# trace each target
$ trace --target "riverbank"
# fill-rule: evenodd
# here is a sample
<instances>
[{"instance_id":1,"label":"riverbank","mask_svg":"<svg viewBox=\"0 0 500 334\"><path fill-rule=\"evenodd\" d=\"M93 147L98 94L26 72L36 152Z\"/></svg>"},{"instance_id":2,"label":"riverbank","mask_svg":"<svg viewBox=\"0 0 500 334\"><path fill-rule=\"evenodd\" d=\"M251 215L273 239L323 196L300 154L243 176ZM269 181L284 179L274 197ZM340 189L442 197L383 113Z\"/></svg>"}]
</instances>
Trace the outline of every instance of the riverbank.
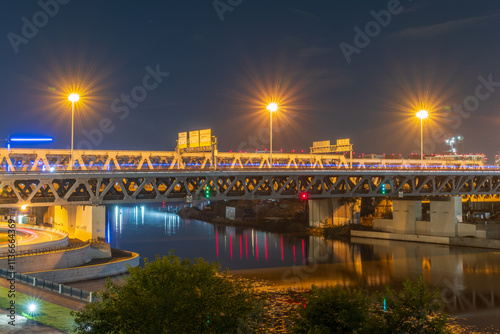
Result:
<instances>
[{"instance_id":1,"label":"riverbank","mask_svg":"<svg viewBox=\"0 0 500 334\"><path fill-rule=\"evenodd\" d=\"M214 204L206 207L202 210L195 208L183 208L177 214L184 219L195 219L211 223L215 225L233 226L244 228L253 228L262 231L277 233L286 233L309 234L310 230L308 224L308 216L303 203L297 200L265 201L249 201L228 201L223 204Z\"/></svg>"},{"instance_id":2,"label":"riverbank","mask_svg":"<svg viewBox=\"0 0 500 334\"><path fill-rule=\"evenodd\" d=\"M279 289L266 280L256 279L244 279L233 275L234 279L250 282L257 293L266 297L264 301L264 315L259 324L259 330L268 333L290 333L293 325L292 317L296 314L299 307L303 307L305 300L305 295L311 290L307 289ZM479 334L496 333L500 333L500 312L496 310L490 310L471 314L454 316L450 316L446 328L450 333L465 334L475 333Z\"/></svg>"},{"instance_id":3,"label":"riverbank","mask_svg":"<svg viewBox=\"0 0 500 334\"><path fill-rule=\"evenodd\" d=\"M393 233L368 230L356 230L354 229L350 231L352 238L361 238L378 239L389 240L404 241L425 243L434 244L438 244L450 246L483 248L490 249L500 249L500 240L495 239L491 239L468 237L455 237L433 236L406 234Z\"/></svg>"}]
</instances>

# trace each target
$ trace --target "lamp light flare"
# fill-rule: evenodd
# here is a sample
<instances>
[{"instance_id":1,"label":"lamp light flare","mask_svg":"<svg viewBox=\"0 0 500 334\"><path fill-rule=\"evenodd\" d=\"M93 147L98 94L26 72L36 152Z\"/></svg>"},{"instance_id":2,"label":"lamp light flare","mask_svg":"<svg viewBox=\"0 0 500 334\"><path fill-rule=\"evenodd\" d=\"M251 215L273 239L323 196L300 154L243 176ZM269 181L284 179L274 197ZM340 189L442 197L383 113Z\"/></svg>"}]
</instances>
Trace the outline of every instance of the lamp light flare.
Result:
<instances>
[{"instance_id":1,"label":"lamp light flare","mask_svg":"<svg viewBox=\"0 0 500 334\"><path fill-rule=\"evenodd\" d=\"M32 313L36 311L36 305L32 303L32 304L29 305L28 309L30 313Z\"/></svg>"},{"instance_id":2,"label":"lamp light flare","mask_svg":"<svg viewBox=\"0 0 500 334\"><path fill-rule=\"evenodd\" d=\"M27 209L27 205L22 205L21 208L22 211L25 211Z\"/></svg>"},{"instance_id":3,"label":"lamp light flare","mask_svg":"<svg viewBox=\"0 0 500 334\"><path fill-rule=\"evenodd\" d=\"M80 101L79 100L79 94L73 93L68 96L69 101L74 102Z\"/></svg>"},{"instance_id":4,"label":"lamp light flare","mask_svg":"<svg viewBox=\"0 0 500 334\"><path fill-rule=\"evenodd\" d=\"M424 110L421 110L416 113L416 116L421 119L426 119L428 116L428 111Z\"/></svg>"},{"instance_id":5,"label":"lamp light flare","mask_svg":"<svg viewBox=\"0 0 500 334\"><path fill-rule=\"evenodd\" d=\"M274 112L278 110L278 106L277 103L273 103L275 102L268 104L267 108L270 112Z\"/></svg>"}]
</instances>

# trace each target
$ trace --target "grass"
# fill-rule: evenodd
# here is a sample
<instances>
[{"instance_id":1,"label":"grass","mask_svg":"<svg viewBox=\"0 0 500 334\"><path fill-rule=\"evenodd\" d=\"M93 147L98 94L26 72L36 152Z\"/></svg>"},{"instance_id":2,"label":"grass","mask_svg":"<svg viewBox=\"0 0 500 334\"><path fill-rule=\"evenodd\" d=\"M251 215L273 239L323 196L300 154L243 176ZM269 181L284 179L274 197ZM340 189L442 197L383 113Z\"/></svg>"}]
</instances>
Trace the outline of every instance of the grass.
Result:
<instances>
[{"instance_id":1,"label":"grass","mask_svg":"<svg viewBox=\"0 0 500 334\"><path fill-rule=\"evenodd\" d=\"M36 321L43 324L57 329L66 333L73 333L74 318L70 315L71 310L64 307L40 300L34 298L24 294L17 292L15 294L16 314L17 314ZM8 289L0 287L0 307L7 308L10 304L10 299L8 296ZM32 316L26 313L28 305L34 301L36 301L38 313Z\"/></svg>"}]
</instances>

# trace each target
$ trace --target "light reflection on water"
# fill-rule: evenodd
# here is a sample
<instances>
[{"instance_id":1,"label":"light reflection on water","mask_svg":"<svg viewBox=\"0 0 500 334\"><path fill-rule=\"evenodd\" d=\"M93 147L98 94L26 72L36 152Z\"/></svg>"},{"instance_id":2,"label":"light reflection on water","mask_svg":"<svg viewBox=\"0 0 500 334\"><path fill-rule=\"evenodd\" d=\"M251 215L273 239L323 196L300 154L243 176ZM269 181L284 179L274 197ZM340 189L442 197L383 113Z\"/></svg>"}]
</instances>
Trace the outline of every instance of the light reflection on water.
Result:
<instances>
[{"instance_id":1,"label":"light reflection on water","mask_svg":"<svg viewBox=\"0 0 500 334\"><path fill-rule=\"evenodd\" d=\"M248 277L256 277L269 280L281 287L309 288L313 284L318 286L333 285L379 289L387 285L398 287L407 278L414 279L421 274L427 284L441 288L441 294L448 303L448 310L455 312L463 312L486 307L495 307L500 299L500 287L497 283L500 273L500 252L474 248L462 248L428 244L357 238L352 238L350 242L337 240L326 240L313 236L300 236L263 232L252 229L213 225L202 221L181 219L177 215L163 212L159 205L144 205L146 206L108 207L107 237L112 247L137 252L144 258L154 259L156 255L167 255L172 248L178 257L192 259L202 257L208 261L220 261L222 268L229 268L233 273Z\"/></svg>"}]
</instances>

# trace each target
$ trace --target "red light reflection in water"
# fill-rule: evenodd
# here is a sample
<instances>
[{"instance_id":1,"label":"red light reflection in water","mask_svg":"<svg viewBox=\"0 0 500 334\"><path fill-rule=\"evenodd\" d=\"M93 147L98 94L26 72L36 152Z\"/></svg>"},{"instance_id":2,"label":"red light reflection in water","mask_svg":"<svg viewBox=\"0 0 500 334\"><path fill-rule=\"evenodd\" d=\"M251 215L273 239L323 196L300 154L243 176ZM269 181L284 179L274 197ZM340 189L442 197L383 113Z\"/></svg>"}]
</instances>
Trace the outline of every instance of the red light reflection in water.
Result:
<instances>
[{"instance_id":1,"label":"red light reflection in water","mask_svg":"<svg viewBox=\"0 0 500 334\"><path fill-rule=\"evenodd\" d=\"M246 258L248 258L248 246L247 237L247 233L245 233L245 242L246 254Z\"/></svg>"},{"instance_id":2,"label":"red light reflection in water","mask_svg":"<svg viewBox=\"0 0 500 334\"><path fill-rule=\"evenodd\" d=\"M232 233L230 233L230 250L231 260L233 257L233 252L232 237Z\"/></svg>"},{"instance_id":3,"label":"red light reflection in water","mask_svg":"<svg viewBox=\"0 0 500 334\"><path fill-rule=\"evenodd\" d=\"M218 238L218 232L216 229L216 244L217 258L219 258L219 249L218 245L219 247Z\"/></svg>"},{"instance_id":4,"label":"red light reflection in water","mask_svg":"<svg viewBox=\"0 0 500 334\"><path fill-rule=\"evenodd\" d=\"M293 249L294 263L296 262L296 258L295 245L293 245Z\"/></svg>"},{"instance_id":5,"label":"red light reflection in water","mask_svg":"<svg viewBox=\"0 0 500 334\"><path fill-rule=\"evenodd\" d=\"M283 245L283 238L281 235L281 258L283 262L284 260Z\"/></svg>"},{"instance_id":6,"label":"red light reflection in water","mask_svg":"<svg viewBox=\"0 0 500 334\"><path fill-rule=\"evenodd\" d=\"M302 251L303 259L303 263L306 263L305 254L305 253L304 238L303 240L302 238Z\"/></svg>"},{"instance_id":7,"label":"red light reflection in water","mask_svg":"<svg viewBox=\"0 0 500 334\"><path fill-rule=\"evenodd\" d=\"M268 256L267 241L267 234L265 237L265 249L266 259L266 263L268 260Z\"/></svg>"},{"instance_id":8,"label":"red light reflection in water","mask_svg":"<svg viewBox=\"0 0 500 334\"><path fill-rule=\"evenodd\" d=\"M242 260L242 238L240 233L239 237L240 249L240 257Z\"/></svg>"}]
</instances>

